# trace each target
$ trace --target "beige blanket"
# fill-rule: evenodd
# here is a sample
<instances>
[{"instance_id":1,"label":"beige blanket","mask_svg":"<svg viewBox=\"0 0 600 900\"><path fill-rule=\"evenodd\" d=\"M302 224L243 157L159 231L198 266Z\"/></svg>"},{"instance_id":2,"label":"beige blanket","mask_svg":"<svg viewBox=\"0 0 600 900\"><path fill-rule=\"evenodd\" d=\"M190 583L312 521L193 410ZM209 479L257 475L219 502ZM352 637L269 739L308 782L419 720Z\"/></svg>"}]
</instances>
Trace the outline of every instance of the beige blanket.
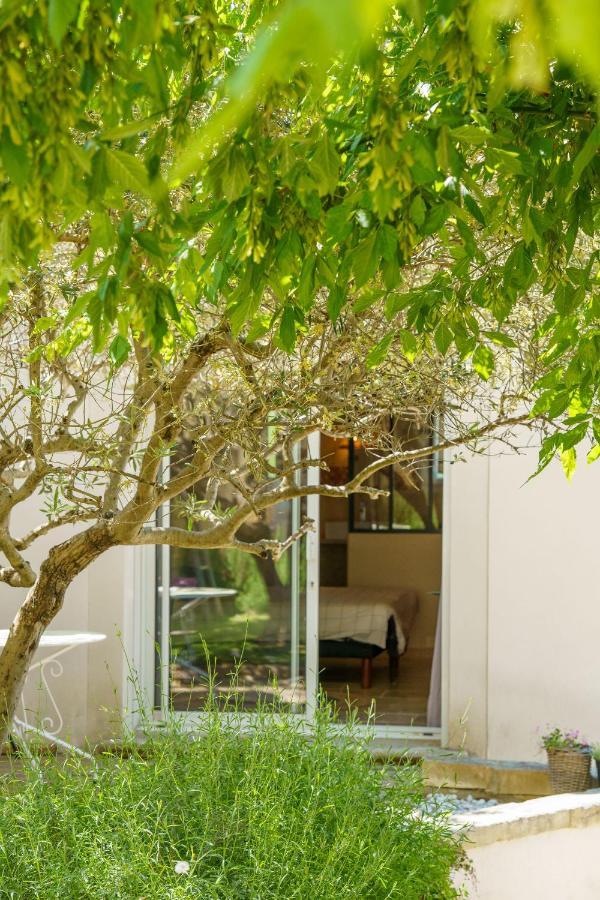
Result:
<instances>
[{"instance_id":1,"label":"beige blanket","mask_svg":"<svg viewBox=\"0 0 600 900\"><path fill-rule=\"evenodd\" d=\"M416 606L416 596L414 591L385 588L357 587L321 587L320 592L319 635L320 640L337 640L348 638L385 648L386 644L388 621L390 617L394 618L398 643L398 652L403 653L406 647L406 634L402 624L403 612L407 612Z\"/></svg>"}]
</instances>

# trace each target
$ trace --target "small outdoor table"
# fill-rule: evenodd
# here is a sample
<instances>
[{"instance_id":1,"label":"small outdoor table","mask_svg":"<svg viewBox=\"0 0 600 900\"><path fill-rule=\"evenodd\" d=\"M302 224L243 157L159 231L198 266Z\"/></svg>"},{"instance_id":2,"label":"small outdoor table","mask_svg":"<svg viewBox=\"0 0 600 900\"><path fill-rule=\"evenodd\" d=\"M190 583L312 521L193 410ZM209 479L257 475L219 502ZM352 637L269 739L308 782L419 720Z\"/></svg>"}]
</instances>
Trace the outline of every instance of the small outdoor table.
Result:
<instances>
[{"instance_id":1,"label":"small outdoor table","mask_svg":"<svg viewBox=\"0 0 600 900\"><path fill-rule=\"evenodd\" d=\"M24 732L31 732L72 752L89 759L94 759L91 755L58 737L63 725L62 716L47 679L46 671L55 678L63 674L63 667L60 657L79 646L98 642L105 639L107 635L100 633L70 630L58 631L49 630L43 634L39 643L39 648L52 648L53 652L41 660L34 663L29 667L28 675L37 669L56 715L56 720L49 716L42 718L39 728L28 723L25 710L23 710L24 719L13 718L11 736L16 737L27 755L31 757L24 736ZM5 646L9 633L8 629L0 629L0 647Z\"/></svg>"},{"instance_id":2,"label":"small outdoor table","mask_svg":"<svg viewBox=\"0 0 600 900\"><path fill-rule=\"evenodd\" d=\"M217 602L218 613L222 614L222 608L219 602L223 599L230 599L236 596L238 592L237 589L216 587L212 586L180 586L178 585L169 587L169 596L172 601L182 601L182 606L170 614L173 616L179 616L195 607L200 603L206 601L213 600ZM162 597L162 585L157 589Z\"/></svg>"}]
</instances>

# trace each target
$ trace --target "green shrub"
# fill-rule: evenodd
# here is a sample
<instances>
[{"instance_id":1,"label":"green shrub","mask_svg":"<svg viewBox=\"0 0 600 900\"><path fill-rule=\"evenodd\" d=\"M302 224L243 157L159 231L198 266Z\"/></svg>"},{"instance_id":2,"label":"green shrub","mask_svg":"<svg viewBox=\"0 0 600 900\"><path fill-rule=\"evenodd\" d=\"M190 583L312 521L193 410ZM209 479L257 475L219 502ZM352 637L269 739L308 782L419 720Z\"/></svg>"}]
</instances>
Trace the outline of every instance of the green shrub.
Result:
<instances>
[{"instance_id":1,"label":"green shrub","mask_svg":"<svg viewBox=\"0 0 600 900\"><path fill-rule=\"evenodd\" d=\"M127 755L104 754L94 770L74 759L61 763L51 759L27 769L23 784L6 783L0 819L0 897L5 898L111 898L161 898L223 898L227 900L389 898L422 900L455 897L449 875L460 859L460 849L445 820L416 815L423 793L418 766L385 766L374 762L363 740L349 727L333 735L327 711L309 731L291 715L275 715L273 708L262 708L249 728L234 714L230 720L208 707L201 734L185 735L174 720Z\"/></svg>"}]
</instances>

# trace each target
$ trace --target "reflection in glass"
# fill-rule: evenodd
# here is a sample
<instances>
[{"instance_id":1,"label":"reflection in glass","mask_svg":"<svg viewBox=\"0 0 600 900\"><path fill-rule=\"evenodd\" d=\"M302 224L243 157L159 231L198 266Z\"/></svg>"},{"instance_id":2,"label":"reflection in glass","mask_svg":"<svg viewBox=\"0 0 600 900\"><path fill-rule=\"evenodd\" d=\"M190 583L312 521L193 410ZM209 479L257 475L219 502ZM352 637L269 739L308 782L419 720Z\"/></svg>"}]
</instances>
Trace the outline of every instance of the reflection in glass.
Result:
<instances>
[{"instance_id":1,"label":"reflection in glass","mask_svg":"<svg viewBox=\"0 0 600 900\"><path fill-rule=\"evenodd\" d=\"M353 497L351 503L351 524L354 531L408 531L439 532L442 527L443 469L440 453L433 453L415 461L411 466L397 464L378 471L367 481L368 485L386 492L386 494L375 498L358 494ZM425 449L436 443L436 437L429 428L425 428L411 421L397 420L388 429L402 448L407 451ZM361 442L355 440L352 444L352 474L358 474L376 458Z\"/></svg>"},{"instance_id":2,"label":"reflection in glass","mask_svg":"<svg viewBox=\"0 0 600 900\"><path fill-rule=\"evenodd\" d=\"M366 494L357 494L353 499L354 528L358 530L389 530L389 495L391 480L391 472L390 467L379 471L368 480L368 485L386 492L378 497L371 497ZM353 444L353 475L358 474L373 461L374 457L367 451L362 442L355 440Z\"/></svg>"},{"instance_id":3,"label":"reflection in glass","mask_svg":"<svg viewBox=\"0 0 600 900\"><path fill-rule=\"evenodd\" d=\"M217 699L233 693L245 709L253 709L261 695L275 695L284 703L296 709L303 703L299 640L304 631L298 584L300 561L304 556L301 545L295 545L278 560L263 558L235 549L202 550L171 547L169 554L169 602L168 609L170 702L177 711L201 709L209 693L211 674ZM299 513L296 501L270 507L261 518L254 517L237 533L240 541L255 542L264 539L283 540L289 536ZM207 484L199 484L182 504L171 504L170 521L172 526L196 530L202 527L200 517L190 515L190 510L202 510ZM216 509L222 512L233 503L231 488L220 488ZM178 447L178 458L171 462L171 476L185 458L186 447ZM159 607L164 582L159 568ZM292 655L292 635L297 644Z\"/></svg>"}]
</instances>

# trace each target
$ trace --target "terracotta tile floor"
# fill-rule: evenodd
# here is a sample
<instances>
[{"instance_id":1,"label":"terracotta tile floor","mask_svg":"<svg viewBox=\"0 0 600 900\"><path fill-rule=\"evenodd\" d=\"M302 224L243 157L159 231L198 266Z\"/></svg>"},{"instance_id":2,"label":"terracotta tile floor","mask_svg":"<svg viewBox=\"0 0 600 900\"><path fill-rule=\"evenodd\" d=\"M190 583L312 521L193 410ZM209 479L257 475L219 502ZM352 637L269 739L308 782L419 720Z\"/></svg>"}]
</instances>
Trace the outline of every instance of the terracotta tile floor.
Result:
<instances>
[{"instance_id":1,"label":"terracotta tile floor","mask_svg":"<svg viewBox=\"0 0 600 900\"><path fill-rule=\"evenodd\" d=\"M375 704L375 723L393 725L425 725L432 655L432 649L411 648L400 658L398 679L392 686L389 681L387 653L383 653L373 661L372 687L364 691L360 685L360 659L320 659L321 684L328 697L338 704L340 715L343 719L349 703L358 710L360 720L367 720L371 703ZM248 709L254 708L259 695L276 695L286 702L305 702L302 688L290 689L288 682L289 673L286 667L265 666L246 664L241 668L237 691ZM205 679L199 679L175 665L172 671L173 708L183 711L202 708L208 693ZM229 667L225 664L220 680L221 690L226 693L229 680L224 674ZM278 676L278 686L268 687L269 677L274 674Z\"/></svg>"},{"instance_id":2,"label":"terracotta tile floor","mask_svg":"<svg viewBox=\"0 0 600 900\"><path fill-rule=\"evenodd\" d=\"M341 716L347 708L347 700L357 709L361 720L366 720L373 700L375 704L375 724L400 725L425 725L432 656L432 649L411 648L399 659L399 675L395 685L390 685L388 673L388 658L385 652L373 660L372 687L368 690L363 690L360 685L360 659L321 659L321 684L330 699L337 702Z\"/></svg>"}]
</instances>

